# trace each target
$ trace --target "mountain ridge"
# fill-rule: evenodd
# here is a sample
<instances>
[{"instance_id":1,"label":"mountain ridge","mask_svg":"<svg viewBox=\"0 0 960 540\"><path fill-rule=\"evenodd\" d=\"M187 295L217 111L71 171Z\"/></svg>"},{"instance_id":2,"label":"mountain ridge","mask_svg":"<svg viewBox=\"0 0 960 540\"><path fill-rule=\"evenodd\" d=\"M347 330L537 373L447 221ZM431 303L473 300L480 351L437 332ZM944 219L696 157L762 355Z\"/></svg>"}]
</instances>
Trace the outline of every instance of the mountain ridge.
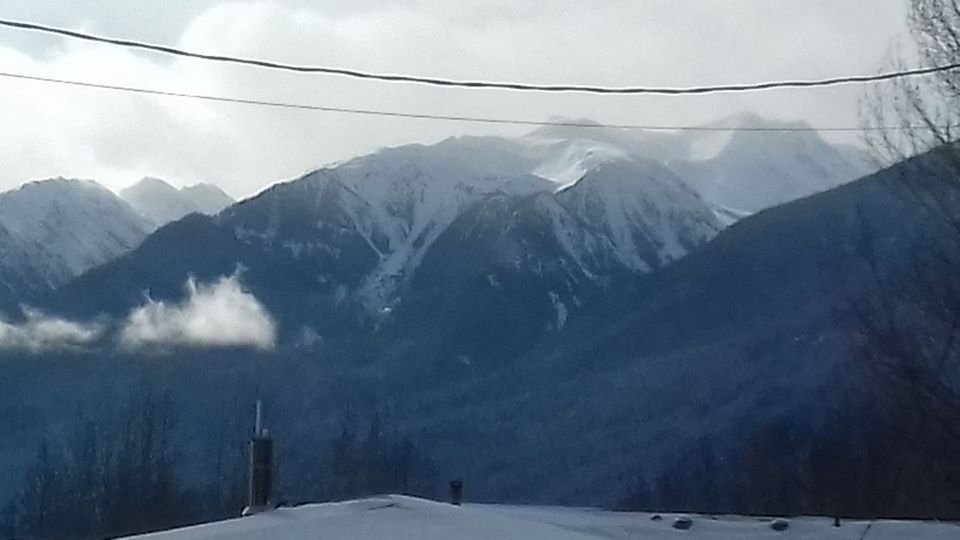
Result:
<instances>
[{"instance_id":1,"label":"mountain ridge","mask_svg":"<svg viewBox=\"0 0 960 540\"><path fill-rule=\"evenodd\" d=\"M191 213L214 215L236 201L213 184L200 183L178 189L161 179L152 177L145 177L136 183L120 191L118 195L157 227L179 219Z\"/></svg>"},{"instance_id":2,"label":"mountain ridge","mask_svg":"<svg viewBox=\"0 0 960 540\"><path fill-rule=\"evenodd\" d=\"M56 178L48 180L29 182L14 190L0 193L0 240L4 256L0 263L0 275L17 276L6 284L12 294L0 298L9 310L20 301L61 285L85 271L116 257L137 245L149 233L150 225L112 192L92 181Z\"/></svg>"}]
</instances>

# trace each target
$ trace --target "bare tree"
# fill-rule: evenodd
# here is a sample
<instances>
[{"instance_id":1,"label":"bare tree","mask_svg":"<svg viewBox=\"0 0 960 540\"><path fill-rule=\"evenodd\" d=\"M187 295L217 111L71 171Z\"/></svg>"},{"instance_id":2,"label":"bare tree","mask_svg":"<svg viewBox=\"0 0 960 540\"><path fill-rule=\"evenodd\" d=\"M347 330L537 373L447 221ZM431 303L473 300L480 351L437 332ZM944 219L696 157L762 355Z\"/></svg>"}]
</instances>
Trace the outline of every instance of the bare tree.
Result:
<instances>
[{"instance_id":1,"label":"bare tree","mask_svg":"<svg viewBox=\"0 0 960 540\"><path fill-rule=\"evenodd\" d=\"M885 253L869 223L865 223L860 249L868 278L849 311L855 321L866 381L870 383L863 396L886 413L879 416L897 432L897 454L890 454L887 474L903 476L894 489L911 491L915 499L939 500L937 512L955 513L960 511L960 470L955 457L960 448L960 146L957 133L960 126L960 70L947 70L926 78L902 79L877 88L869 95L864 109L865 139L880 160L899 164L888 177L890 190L922 217L924 227L907 248ZM909 0L911 33L918 58L926 65L946 65L960 63L960 0Z\"/></svg>"}]
</instances>

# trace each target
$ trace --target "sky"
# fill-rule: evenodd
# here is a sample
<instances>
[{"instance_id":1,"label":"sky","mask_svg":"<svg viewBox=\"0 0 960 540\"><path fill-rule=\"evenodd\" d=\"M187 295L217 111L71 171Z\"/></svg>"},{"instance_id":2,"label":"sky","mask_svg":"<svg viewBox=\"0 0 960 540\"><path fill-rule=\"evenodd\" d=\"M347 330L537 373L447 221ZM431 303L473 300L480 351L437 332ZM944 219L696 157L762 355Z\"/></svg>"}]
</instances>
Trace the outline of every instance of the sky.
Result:
<instances>
[{"instance_id":1,"label":"sky","mask_svg":"<svg viewBox=\"0 0 960 540\"><path fill-rule=\"evenodd\" d=\"M380 72L465 79L621 86L684 86L867 74L881 70L908 39L905 0L838 1L834 0L606 0L597 3L580 0L278 0L225 2L217 0L4 0L0 5L0 18L41 23L211 53ZM283 110L68 87L0 78L0 191L27 181L55 176L95 179L116 191L148 175L163 178L178 186L210 181L237 197L247 196L276 181L293 178L315 168L384 147L417 142L428 143L463 134L521 135L530 128ZM693 125L747 110L773 119L803 120L815 126L858 126L864 86L693 97L540 94L363 81L316 74L296 74L171 57L0 27L0 71L182 92L343 107L422 113L544 120L554 117L585 118L608 123Z\"/></svg>"}]
</instances>

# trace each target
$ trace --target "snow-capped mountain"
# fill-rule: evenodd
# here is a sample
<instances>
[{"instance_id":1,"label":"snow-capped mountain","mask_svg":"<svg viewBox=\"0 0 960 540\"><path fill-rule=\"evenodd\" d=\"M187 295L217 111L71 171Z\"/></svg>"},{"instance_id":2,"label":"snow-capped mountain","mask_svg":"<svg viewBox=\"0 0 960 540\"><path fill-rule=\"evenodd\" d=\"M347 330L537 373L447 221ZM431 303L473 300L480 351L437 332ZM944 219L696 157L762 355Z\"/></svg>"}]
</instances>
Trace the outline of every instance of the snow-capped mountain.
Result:
<instances>
[{"instance_id":1,"label":"snow-capped mountain","mask_svg":"<svg viewBox=\"0 0 960 540\"><path fill-rule=\"evenodd\" d=\"M187 253L161 282L167 289L202 268L230 274L237 264L256 270L268 260L298 276L281 285L272 278L259 286L279 296L277 310L288 310L290 298L297 297L295 312L330 322L325 310L355 305L365 317L400 319L405 312L438 313L453 296L468 304L484 294L500 294L516 285L527 297L527 307L556 329L594 292L670 264L705 243L727 225L766 205L806 195L858 176L864 164L810 132L757 135L753 132L696 131L672 133L550 126L518 138L458 137L430 145L417 144L388 149L323 168L292 181L278 184L252 198L226 208L211 223L233 239L217 262L189 259L206 257L204 248L177 247ZM130 201L152 204L158 221L187 213L183 193L159 180L146 179L123 193ZM714 127L759 127L774 125L757 117L741 115ZM130 278L134 290L109 295L113 298L138 298L152 285ZM750 184L760 170L769 181L759 187ZM280 293L296 283L310 291ZM815 167L818 156L828 156L826 168ZM183 227L209 227L195 220ZM242 253L230 255L231 248L243 245ZM296 320L298 326L322 323ZM164 255L142 253L144 259ZM177 230L188 241L191 233Z\"/></svg>"},{"instance_id":2,"label":"snow-capped mountain","mask_svg":"<svg viewBox=\"0 0 960 540\"><path fill-rule=\"evenodd\" d=\"M298 179L276 185L251 198L232 205L213 218L193 215L160 228L129 255L86 274L58 291L48 306L52 312L80 318L126 313L142 303L145 290L155 301L174 301L182 295L185 280L210 281L241 269L243 282L278 322L280 346L296 346L304 335L314 344L374 332L416 335L426 328L439 329L423 341L449 350L451 356L483 360L503 357L531 344L544 333L559 331L606 290L629 290L631 279L669 264L710 239L723 228L712 209L676 175L656 161L589 141L538 141L467 137L449 139L434 145L413 145L385 150L309 173ZM498 340L477 327L496 318Z\"/></svg>"},{"instance_id":3,"label":"snow-capped mountain","mask_svg":"<svg viewBox=\"0 0 960 540\"><path fill-rule=\"evenodd\" d=\"M148 177L121 191L120 196L142 215L158 226L177 220L191 213L214 215L236 201L214 185L203 183L177 189L161 179Z\"/></svg>"},{"instance_id":4,"label":"snow-capped mountain","mask_svg":"<svg viewBox=\"0 0 960 540\"><path fill-rule=\"evenodd\" d=\"M17 298L58 286L89 269L112 259L136 246L150 231L151 225L121 199L95 182L57 178L24 184L20 188L0 194L0 253L0 276L10 293L5 299L8 303Z\"/></svg>"},{"instance_id":5,"label":"snow-capped mountain","mask_svg":"<svg viewBox=\"0 0 960 540\"><path fill-rule=\"evenodd\" d=\"M716 131L716 128L784 127L751 115L738 115L702 130L674 133L596 128L545 127L519 138L461 137L426 146L417 144L387 149L317 170L293 181L278 184L252 198L225 208L212 223L244 246L244 256L225 254L217 263L181 257L183 265L163 282L169 286L199 268L260 264L244 258L259 250L261 260L280 257L309 281L316 304L312 309L306 297L298 299L298 312L315 313L353 301L366 315L381 319L424 290L425 281L412 291L414 280L428 259L440 267L454 260L475 260L474 268L452 281L437 280L457 288L483 271L478 287L513 280L535 292L536 309L555 314L561 305L571 316L590 291L618 282L613 276L635 276L661 268L702 245L728 224L767 206L804 196L856 178L867 166L855 151L830 145L813 132ZM121 195L157 226L193 212L213 214L231 200L216 188L202 185L178 190L161 180L146 178ZM148 285L131 276L137 299ZM202 258L205 250L179 248ZM444 250L435 250L442 237Z\"/></svg>"},{"instance_id":6,"label":"snow-capped mountain","mask_svg":"<svg viewBox=\"0 0 960 540\"><path fill-rule=\"evenodd\" d=\"M180 189L180 193L189 200L198 208L200 212L209 215L214 215L226 207L237 201L218 187L212 184L206 183L199 183L193 185L184 187Z\"/></svg>"},{"instance_id":7,"label":"snow-capped mountain","mask_svg":"<svg viewBox=\"0 0 960 540\"><path fill-rule=\"evenodd\" d=\"M362 266L348 265L349 274L365 276L351 291L373 311L387 309L402 298L404 289L435 241L477 204L517 206L516 211L537 214L520 218L540 221L536 235L552 237L558 250L548 257L568 259L581 277L589 280L615 271L646 272L684 255L689 249L705 242L722 227L709 207L672 172L656 162L590 140L549 143L490 138L452 138L432 146L415 145L385 150L313 173L228 209L219 220L233 227L239 238L280 244L297 257L313 257L326 274L335 273L343 253L365 252ZM507 226L502 217L490 218L476 227Z\"/></svg>"}]
</instances>

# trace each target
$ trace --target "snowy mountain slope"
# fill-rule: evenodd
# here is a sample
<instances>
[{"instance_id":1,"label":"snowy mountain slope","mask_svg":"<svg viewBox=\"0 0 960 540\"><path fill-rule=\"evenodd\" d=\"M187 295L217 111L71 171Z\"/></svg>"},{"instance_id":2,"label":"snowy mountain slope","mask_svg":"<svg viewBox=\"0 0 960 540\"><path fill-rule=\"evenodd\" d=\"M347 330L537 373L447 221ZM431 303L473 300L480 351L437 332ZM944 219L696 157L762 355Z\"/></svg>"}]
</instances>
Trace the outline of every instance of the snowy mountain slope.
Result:
<instances>
[{"instance_id":1,"label":"snowy mountain slope","mask_svg":"<svg viewBox=\"0 0 960 540\"><path fill-rule=\"evenodd\" d=\"M330 258L319 266L349 268L351 275L365 276L359 287L345 282L373 313L391 308L403 295L406 286L435 241L473 205L495 194L504 200L517 200L540 194L555 198L550 228L537 233L554 235L563 254L577 261L605 249L620 266L632 272L645 272L679 257L717 232L721 226L707 206L670 171L652 161L635 158L622 150L584 141L555 144L533 144L508 139L468 137L449 139L433 146L414 145L385 150L319 171L228 209L219 220L237 231L238 237L283 243L300 258L327 248ZM358 250L368 250L376 260L371 268L334 261L350 238L358 239ZM337 239L323 232L330 217L336 216ZM281 200L282 192L297 190L302 201ZM585 268L587 275L601 270Z\"/></svg>"},{"instance_id":2,"label":"snowy mountain slope","mask_svg":"<svg viewBox=\"0 0 960 540\"><path fill-rule=\"evenodd\" d=\"M202 213L212 216L236 201L218 187L214 185L206 183L199 183L194 185L184 187L180 189L180 193L187 199L191 201L196 208Z\"/></svg>"},{"instance_id":3,"label":"snowy mountain slope","mask_svg":"<svg viewBox=\"0 0 960 540\"><path fill-rule=\"evenodd\" d=\"M471 363L499 362L528 347L543 335L561 331L581 310L612 290L628 291L635 276L658 269L711 238L721 228L708 207L674 175L656 163L610 156L584 167L584 175L574 183L554 182L555 190L545 190L520 196L492 192L469 205L435 240L417 268L405 294L394 306L394 323L386 328L398 338L417 335L422 348L436 347L438 357L471 359Z\"/></svg>"},{"instance_id":4,"label":"snowy mountain slope","mask_svg":"<svg viewBox=\"0 0 960 540\"><path fill-rule=\"evenodd\" d=\"M31 270L26 251L16 237L15 237L0 224L0 252L2 256L0 260L0 314L17 312L19 303L22 299L32 297L46 289L46 285L41 277Z\"/></svg>"},{"instance_id":5,"label":"snowy mountain slope","mask_svg":"<svg viewBox=\"0 0 960 540\"><path fill-rule=\"evenodd\" d=\"M214 185L207 184L199 184L178 189L160 179L148 177L121 191L119 196L157 227L179 219L193 212L214 215L235 201Z\"/></svg>"},{"instance_id":6,"label":"snowy mountain slope","mask_svg":"<svg viewBox=\"0 0 960 540\"><path fill-rule=\"evenodd\" d=\"M647 160L634 159L607 162L593 167L574 185L558 192L558 199L565 208L595 231L599 231L613 245L615 255L629 268L637 270L650 270L677 259L710 239L721 227L712 210L678 178L657 163Z\"/></svg>"},{"instance_id":7,"label":"snowy mountain slope","mask_svg":"<svg viewBox=\"0 0 960 540\"><path fill-rule=\"evenodd\" d=\"M0 274L19 276L20 285L11 288L27 287L23 293L27 296L41 289L56 287L89 269L112 259L136 246L147 234L151 228L148 222L114 194L94 182L59 178L28 183L15 190L0 194L0 241L4 255L0 265Z\"/></svg>"},{"instance_id":8,"label":"snowy mountain slope","mask_svg":"<svg viewBox=\"0 0 960 540\"><path fill-rule=\"evenodd\" d=\"M366 203L370 223L359 228L384 240L378 265L368 276L360 292L372 309L382 309L394 300L395 293L412 274L435 239L462 211L466 205L483 195L499 191L528 192L537 183L515 177L524 174L533 164L506 141L494 138L463 138L446 140L432 147L415 145L384 150L369 156L357 159L335 169L334 174ZM539 188L550 189L549 183L543 183ZM348 209L359 218L366 216Z\"/></svg>"}]
</instances>

